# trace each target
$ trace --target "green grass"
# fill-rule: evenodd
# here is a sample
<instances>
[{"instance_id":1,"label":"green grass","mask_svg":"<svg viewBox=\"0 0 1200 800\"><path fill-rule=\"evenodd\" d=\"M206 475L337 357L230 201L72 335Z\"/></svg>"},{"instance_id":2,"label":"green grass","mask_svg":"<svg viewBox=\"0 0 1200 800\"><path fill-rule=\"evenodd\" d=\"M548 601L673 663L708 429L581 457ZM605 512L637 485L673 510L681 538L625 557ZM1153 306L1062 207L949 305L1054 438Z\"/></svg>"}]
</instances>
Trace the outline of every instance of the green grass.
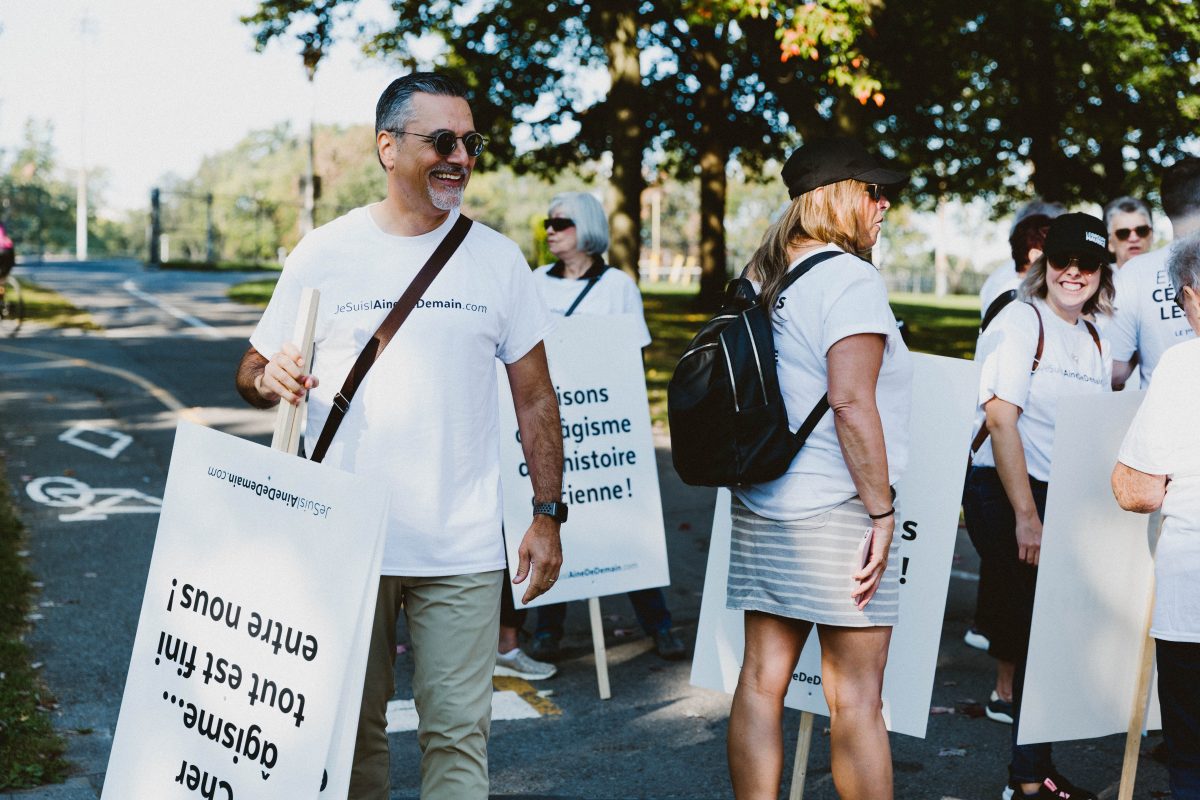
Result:
<instances>
[{"instance_id":1,"label":"green grass","mask_svg":"<svg viewBox=\"0 0 1200 800\"><path fill-rule=\"evenodd\" d=\"M31 665L29 648L22 639L26 626L25 616L30 606L33 590L32 578L17 555L22 546L23 529L12 508L10 490L4 479L0 477L0 791L13 790L64 781L69 767L63 756L65 744L53 728L48 711L56 702L47 693Z\"/></svg>"},{"instance_id":2,"label":"green grass","mask_svg":"<svg viewBox=\"0 0 1200 800\"><path fill-rule=\"evenodd\" d=\"M265 307L269 300L277 280L276 278L248 281L233 285L229 288L227 295L230 299L240 303Z\"/></svg>"},{"instance_id":3,"label":"green grass","mask_svg":"<svg viewBox=\"0 0 1200 800\"><path fill-rule=\"evenodd\" d=\"M23 278L20 280L25 311L25 321L35 321L59 328L75 328L85 330L101 330L100 326L95 323L87 312L76 307L59 294Z\"/></svg>"}]
</instances>

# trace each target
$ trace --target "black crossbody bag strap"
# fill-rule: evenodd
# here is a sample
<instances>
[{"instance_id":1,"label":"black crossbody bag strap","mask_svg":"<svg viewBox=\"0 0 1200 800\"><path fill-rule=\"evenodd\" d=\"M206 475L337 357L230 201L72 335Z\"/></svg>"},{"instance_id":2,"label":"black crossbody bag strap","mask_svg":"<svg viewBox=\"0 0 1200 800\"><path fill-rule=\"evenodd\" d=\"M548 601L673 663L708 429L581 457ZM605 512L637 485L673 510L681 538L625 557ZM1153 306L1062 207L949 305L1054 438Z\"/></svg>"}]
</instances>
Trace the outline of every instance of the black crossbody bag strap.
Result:
<instances>
[{"instance_id":1,"label":"black crossbody bag strap","mask_svg":"<svg viewBox=\"0 0 1200 800\"><path fill-rule=\"evenodd\" d=\"M576 309L585 297L598 281L603 274L609 267L606 265L599 274L587 280L587 283L571 305L563 315L568 318Z\"/></svg>"},{"instance_id":2,"label":"black crossbody bag strap","mask_svg":"<svg viewBox=\"0 0 1200 800\"><path fill-rule=\"evenodd\" d=\"M439 244L361 351L339 391L334 397L332 406L313 451L312 460L316 462L322 461L341 423L349 409L350 402L367 373L432 282L464 240L472 224L472 220L461 214L457 221Z\"/></svg>"}]
</instances>

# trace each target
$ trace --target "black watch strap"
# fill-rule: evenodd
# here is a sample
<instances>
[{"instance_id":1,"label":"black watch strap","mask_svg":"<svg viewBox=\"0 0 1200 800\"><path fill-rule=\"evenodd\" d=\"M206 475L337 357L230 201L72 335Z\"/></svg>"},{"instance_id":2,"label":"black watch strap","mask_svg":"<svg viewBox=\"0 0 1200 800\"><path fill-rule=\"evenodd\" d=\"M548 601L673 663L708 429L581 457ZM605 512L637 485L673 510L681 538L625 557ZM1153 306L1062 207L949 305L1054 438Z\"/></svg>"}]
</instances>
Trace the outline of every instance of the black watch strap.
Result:
<instances>
[{"instance_id":1,"label":"black watch strap","mask_svg":"<svg viewBox=\"0 0 1200 800\"><path fill-rule=\"evenodd\" d=\"M535 501L533 503L533 514L549 516L561 524L567 522L568 510L567 504L561 502L553 501L543 502L539 503Z\"/></svg>"}]
</instances>

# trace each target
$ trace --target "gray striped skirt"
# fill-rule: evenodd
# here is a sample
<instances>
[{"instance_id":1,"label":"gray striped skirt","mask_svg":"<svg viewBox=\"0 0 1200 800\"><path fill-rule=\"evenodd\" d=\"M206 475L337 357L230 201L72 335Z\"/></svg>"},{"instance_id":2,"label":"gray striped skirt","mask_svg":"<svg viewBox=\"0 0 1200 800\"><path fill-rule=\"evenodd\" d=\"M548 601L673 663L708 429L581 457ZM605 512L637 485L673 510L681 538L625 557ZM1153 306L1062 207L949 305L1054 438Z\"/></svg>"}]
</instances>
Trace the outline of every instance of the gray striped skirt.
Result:
<instances>
[{"instance_id":1,"label":"gray striped skirt","mask_svg":"<svg viewBox=\"0 0 1200 800\"><path fill-rule=\"evenodd\" d=\"M727 588L727 608L734 610L753 610L826 625L850 627L895 626L899 618L899 537L894 535L885 574L876 593L863 611L857 609L850 595L856 586L851 575L858 571L857 555L860 542L871 521L862 502L855 496L830 511L808 519L783 521L768 519L756 514L733 496L731 547Z\"/></svg>"}]
</instances>

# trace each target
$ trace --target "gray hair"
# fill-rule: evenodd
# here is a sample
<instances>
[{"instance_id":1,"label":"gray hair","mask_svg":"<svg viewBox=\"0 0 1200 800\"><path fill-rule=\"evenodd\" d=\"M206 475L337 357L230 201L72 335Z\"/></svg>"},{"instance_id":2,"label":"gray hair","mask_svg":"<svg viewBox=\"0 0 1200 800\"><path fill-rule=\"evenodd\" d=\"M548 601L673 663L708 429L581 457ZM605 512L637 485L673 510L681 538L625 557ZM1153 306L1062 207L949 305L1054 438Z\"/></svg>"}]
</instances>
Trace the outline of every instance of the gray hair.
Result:
<instances>
[{"instance_id":1,"label":"gray hair","mask_svg":"<svg viewBox=\"0 0 1200 800\"><path fill-rule=\"evenodd\" d=\"M1017 210L1009 233L1010 239L1015 232L1018 224L1030 216L1039 215L1053 219L1065 213L1066 209L1061 203L1044 201L1040 198L1036 198Z\"/></svg>"},{"instance_id":2,"label":"gray hair","mask_svg":"<svg viewBox=\"0 0 1200 800\"><path fill-rule=\"evenodd\" d=\"M1181 294L1183 287L1189 287L1200 293L1200 234L1194 234L1186 238L1178 240L1171 246L1167 264L1169 278L1176 294Z\"/></svg>"},{"instance_id":3,"label":"gray hair","mask_svg":"<svg viewBox=\"0 0 1200 800\"><path fill-rule=\"evenodd\" d=\"M1106 228L1111 228L1113 218L1120 213L1140 213L1145 216L1148 224L1153 225L1153 217L1150 207L1143 200L1130 196L1121 196L1106 204L1103 211L1103 217Z\"/></svg>"},{"instance_id":4,"label":"gray hair","mask_svg":"<svg viewBox=\"0 0 1200 800\"><path fill-rule=\"evenodd\" d=\"M376 105L375 128L376 138L381 131L400 131L406 128L412 116L412 97L418 93L467 99L465 88L453 78L433 72L414 72L396 79L391 82L381 95Z\"/></svg>"},{"instance_id":5,"label":"gray hair","mask_svg":"<svg viewBox=\"0 0 1200 800\"><path fill-rule=\"evenodd\" d=\"M608 221L602 205L593 195L582 192L564 192L554 196L549 205L549 212L557 211L571 219L575 224L578 250L593 255L602 255L609 247L609 230Z\"/></svg>"}]
</instances>

